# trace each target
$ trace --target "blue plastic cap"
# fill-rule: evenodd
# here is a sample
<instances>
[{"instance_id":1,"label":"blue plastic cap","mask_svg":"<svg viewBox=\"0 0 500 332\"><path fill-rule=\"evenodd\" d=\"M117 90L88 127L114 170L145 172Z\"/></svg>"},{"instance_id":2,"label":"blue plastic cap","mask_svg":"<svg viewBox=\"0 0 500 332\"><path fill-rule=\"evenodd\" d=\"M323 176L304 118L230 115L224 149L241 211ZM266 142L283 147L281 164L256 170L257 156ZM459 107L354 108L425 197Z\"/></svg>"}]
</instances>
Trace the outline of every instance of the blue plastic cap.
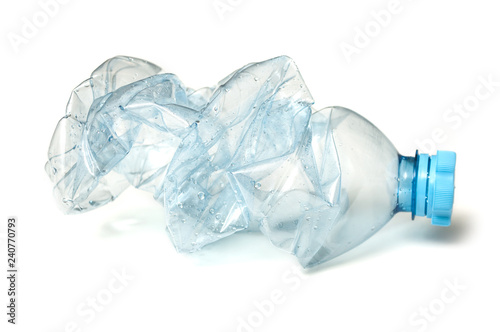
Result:
<instances>
[{"instance_id":1,"label":"blue plastic cap","mask_svg":"<svg viewBox=\"0 0 500 332\"><path fill-rule=\"evenodd\" d=\"M456 157L456 153L449 151L437 151L437 155L431 156L424 154L418 154L417 150L414 198L413 214L419 216L426 216L431 219L432 225L445 226L449 226L451 221L452 210L454 199L454 186Z\"/></svg>"}]
</instances>

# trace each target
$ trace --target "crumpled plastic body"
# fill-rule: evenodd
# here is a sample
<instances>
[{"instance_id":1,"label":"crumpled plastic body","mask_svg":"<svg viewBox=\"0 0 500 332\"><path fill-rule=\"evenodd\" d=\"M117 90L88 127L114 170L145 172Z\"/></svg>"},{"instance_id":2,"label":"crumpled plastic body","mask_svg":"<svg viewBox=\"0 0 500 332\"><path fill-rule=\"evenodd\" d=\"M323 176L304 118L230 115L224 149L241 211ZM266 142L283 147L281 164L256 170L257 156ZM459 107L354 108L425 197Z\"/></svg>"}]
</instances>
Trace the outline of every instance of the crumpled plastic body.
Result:
<instances>
[{"instance_id":1,"label":"crumpled plastic body","mask_svg":"<svg viewBox=\"0 0 500 332\"><path fill-rule=\"evenodd\" d=\"M312 111L313 100L294 62L285 55L245 66L226 77L216 87L193 90L186 87L175 75L162 73L159 67L146 61L128 57L116 57L107 61L94 71L90 78L75 88L68 103L66 115L58 123L50 145L46 170L53 183L57 200L66 214L87 211L111 202L130 185L150 192L165 207L167 230L176 249L181 252L192 252L220 239L243 230L260 230L278 247L296 255L303 267L311 267L334 257L326 239L345 210L348 203L340 188L340 167L332 131L332 115L334 108Z\"/></svg>"}]
</instances>

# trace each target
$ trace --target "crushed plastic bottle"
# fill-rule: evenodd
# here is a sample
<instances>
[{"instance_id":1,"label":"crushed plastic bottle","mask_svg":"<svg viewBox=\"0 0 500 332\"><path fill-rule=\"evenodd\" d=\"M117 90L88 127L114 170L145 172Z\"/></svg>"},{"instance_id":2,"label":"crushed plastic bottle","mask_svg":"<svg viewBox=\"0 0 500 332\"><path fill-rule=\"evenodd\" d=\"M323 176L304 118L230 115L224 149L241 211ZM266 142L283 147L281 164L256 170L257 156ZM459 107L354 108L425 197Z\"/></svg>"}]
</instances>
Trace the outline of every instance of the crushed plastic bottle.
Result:
<instances>
[{"instance_id":1,"label":"crushed plastic bottle","mask_svg":"<svg viewBox=\"0 0 500 332\"><path fill-rule=\"evenodd\" d=\"M278 247L295 255L303 267L311 267L329 260L362 243L388 222L394 214L401 211L431 218L433 224L449 226L453 203L455 152L439 151L435 157L417 153L415 157L401 157L390 142L375 126L359 115L345 108L333 107L316 110L312 108L313 100L294 62L285 55L245 66L226 77L216 87L193 90L187 87L173 74L162 73L159 67L146 61L129 57L115 57L104 63L73 91L65 115L58 124L50 145L46 170L53 183L57 201L66 213L84 212L101 206L113 200L130 185L150 192L165 207L167 228L175 248L181 252L191 252L239 231L261 231Z\"/></svg>"}]
</instances>

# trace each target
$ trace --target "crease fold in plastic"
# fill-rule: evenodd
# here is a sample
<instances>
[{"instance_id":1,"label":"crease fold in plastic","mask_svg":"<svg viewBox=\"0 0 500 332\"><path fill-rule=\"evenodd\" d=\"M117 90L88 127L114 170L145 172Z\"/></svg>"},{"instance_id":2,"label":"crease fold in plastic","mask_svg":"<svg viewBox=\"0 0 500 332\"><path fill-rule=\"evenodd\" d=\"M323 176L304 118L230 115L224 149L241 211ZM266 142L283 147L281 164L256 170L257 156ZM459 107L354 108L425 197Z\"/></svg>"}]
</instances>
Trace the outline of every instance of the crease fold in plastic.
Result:
<instances>
[{"instance_id":1,"label":"crease fold in plastic","mask_svg":"<svg viewBox=\"0 0 500 332\"><path fill-rule=\"evenodd\" d=\"M335 107L316 111L312 109L313 100L294 62L288 57L282 56L262 62L250 64L232 73L213 88L194 90L186 87L174 74L162 73L161 68L144 60L128 57L115 57L105 62L92 73L91 77L74 89L67 106L66 115L59 121L50 144L46 171L54 185L54 192L59 205L67 214L89 211L112 201L130 185L149 192L164 206L168 233L176 249L181 252L192 252L206 245L240 231L262 231L274 245L295 255L304 267L310 267L330 259L340 254L330 249L327 238L347 207L347 198L340 188L340 166L332 130Z\"/></svg>"}]
</instances>

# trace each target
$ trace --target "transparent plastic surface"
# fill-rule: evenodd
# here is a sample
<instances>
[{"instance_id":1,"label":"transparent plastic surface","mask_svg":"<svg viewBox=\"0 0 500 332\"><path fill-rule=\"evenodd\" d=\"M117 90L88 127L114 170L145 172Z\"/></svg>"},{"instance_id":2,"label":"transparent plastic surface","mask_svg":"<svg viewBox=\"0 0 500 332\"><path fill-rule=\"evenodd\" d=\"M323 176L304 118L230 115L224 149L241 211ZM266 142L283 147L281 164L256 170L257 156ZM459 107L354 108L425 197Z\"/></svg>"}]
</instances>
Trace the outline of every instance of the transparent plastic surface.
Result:
<instances>
[{"instance_id":1,"label":"transparent plastic surface","mask_svg":"<svg viewBox=\"0 0 500 332\"><path fill-rule=\"evenodd\" d=\"M295 255L304 267L310 267L334 258L364 241L384 225L396 211L398 183L398 154L386 137L372 124L352 111L337 106L316 111L312 109L313 100L295 64L290 58L282 56L259 63L250 64L232 73L213 88L206 88L196 91L186 87L175 75L162 73L159 67L143 60L127 57L117 57L107 61L92 73L91 77L74 90L67 107L67 113L59 122L50 145L46 170L53 183L56 198L65 213L85 212L114 200L129 185L151 192L156 199L165 206L167 230L176 249L182 252L190 252L242 230L261 231L274 245Z\"/></svg>"},{"instance_id":2,"label":"transparent plastic surface","mask_svg":"<svg viewBox=\"0 0 500 332\"><path fill-rule=\"evenodd\" d=\"M80 84L73 92L68 103L66 114L58 123L49 148L46 171L55 186L54 191L61 208L68 213L90 210L114 200L130 183L136 187L153 192L157 196L161 195L164 176L169 163L178 145L206 102L203 92L197 93L186 89L174 74L159 74L160 68L143 60L127 57L116 57L107 61L94 71L89 79Z\"/></svg>"},{"instance_id":3,"label":"transparent plastic surface","mask_svg":"<svg viewBox=\"0 0 500 332\"><path fill-rule=\"evenodd\" d=\"M358 114L348 109L340 107L334 107L321 110L316 113L330 114L330 122L340 161L341 177L341 191L347 195L346 201L348 202L341 215L337 218L335 227L326 236L323 246L314 257L309 265L316 265L336 257L360 244L369 238L387 223L397 211L398 199L397 195L398 183L399 154L393 145L377 127Z\"/></svg>"}]
</instances>

